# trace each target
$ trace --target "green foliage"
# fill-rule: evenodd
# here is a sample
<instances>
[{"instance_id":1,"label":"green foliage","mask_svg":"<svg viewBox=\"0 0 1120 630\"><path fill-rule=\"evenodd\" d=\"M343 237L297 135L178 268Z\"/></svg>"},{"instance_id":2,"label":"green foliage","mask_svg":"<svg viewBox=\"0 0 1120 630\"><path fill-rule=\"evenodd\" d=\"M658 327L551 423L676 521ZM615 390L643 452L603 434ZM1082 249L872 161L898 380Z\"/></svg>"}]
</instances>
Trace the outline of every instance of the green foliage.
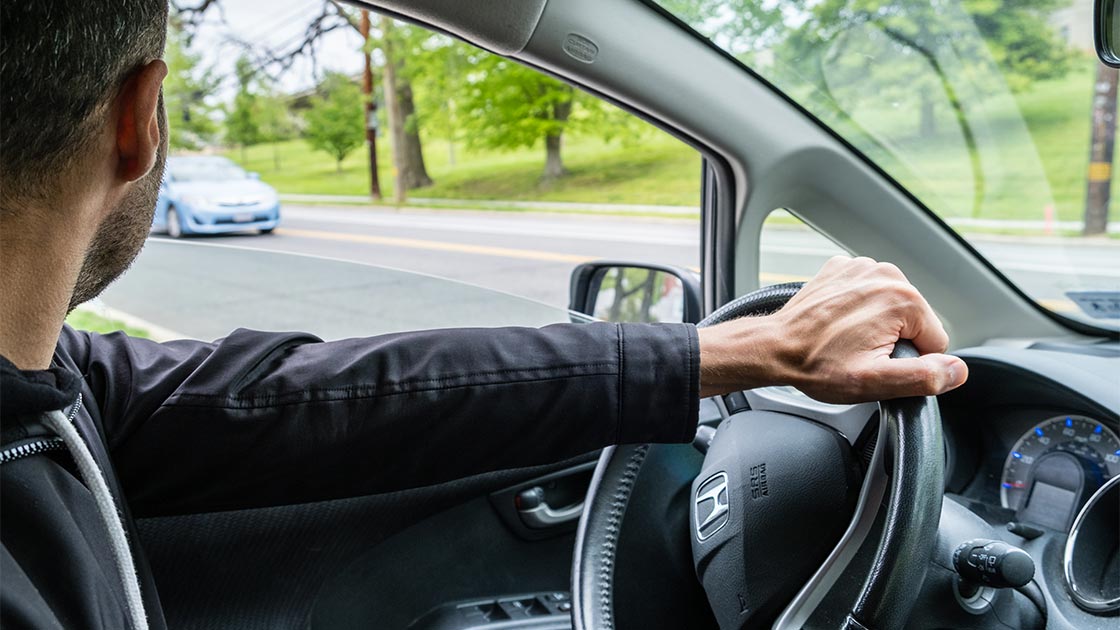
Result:
<instances>
[{"instance_id":1,"label":"green foliage","mask_svg":"<svg viewBox=\"0 0 1120 630\"><path fill-rule=\"evenodd\" d=\"M349 153L364 143L364 116L363 101L360 89L350 78L340 73L327 73L318 89L319 94L313 98L311 107L305 115L306 123L305 136L312 148L326 152L336 159L336 171L341 172L342 162Z\"/></svg>"},{"instance_id":2,"label":"green foliage","mask_svg":"<svg viewBox=\"0 0 1120 630\"><path fill-rule=\"evenodd\" d=\"M218 129L213 117L218 108L211 101L220 81L211 68L199 68L201 55L190 51L186 36L173 23L168 33L165 57L169 72L163 83L163 92L169 125L169 142L172 149L196 150L213 141Z\"/></svg>"},{"instance_id":3,"label":"green foliage","mask_svg":"<svg viewBox=\"0 0 1120 630\"><path fill-rule=\"evenodd\" d=\"M236 61L235 74L238 81L238 91L234 98L232 106L226 117L226 137L230 143L246 147L259 143L264 139L260 126L259 116L260 112L257 95L252 91L256 73L247 57L243 56Z\"/></svg>"},{"instance_id":4,"label":"green foliage","mask_svg":"<svg viewBox=\"0 0 1120 630\"><path fill-rule=\"evenodd\" d=\"M467 78L466 92L464 96L464 125L471 147L509 149L532 146L547 136L556 136L579 125L581 116L574 103L578 98L571 86L531 69L506 59L491 55L482 55L473 66Z\"/></svg>"},{"instance_id":5,"label":"green foliage","mask_svg":"<svg viewBox=\"0 0 1120 630\"><path fill-rule=\"evenodd\" d=\"M928 203L949 213L976 216L989 212L1010 179L1002 165L1010 159L1022 159L1024 172L1032 174L1034 183L1024 194L1040 199L1048 197L1038 157L1009 155L1007 147L1031 142L1026 125L1012 116L998 127L996 121L1016 106L1012 94L1026 91L1036 82L1060 78L1069 71L1072 54L1047 22L1049 14L1070 0L821 0L807 4L756 3L750 0L674 0L674 6L702 33L745 62L827 124ZM950 186L932 185L933 180L950 181Z\"/></svg>"},{"instance_id":6,"label":"green foliage","mask_svg":"<svg viewBox=\"0 0 1120 630\"><path fill-rule=\"evenodd\" d=\"M583 135L634 142L648 129L648 125L616 108L537 71L448 37L410 27L401 43L407 54L407 73L413 86L417 110L426 136L456 142L462 140L470 148L476 150L492 149L507 150L537 146L549 137Z\"/></svg>"},{"instance_id":7,"label":"green foliage","mask_svg":"<svg viewBox=\"0 0 1120 630\"><path fill-rule=\"evenodd\" d=\"M462 123L466 77L480 57L487 54L474 47L449 37L433 34L416 27L398 24L393 35L400 41L396 43L407 61L402 68L402 76L410 81L413 89L414 103L419 113L405 124L419 127L419 119L423 118L423 132L429 137L457 142L465 137Z\"/></svg>"},{"instance_id":8,"label":"green foliage","mask_svg":"<svg viewBox=\"0 0 1120 630\"><path fill-rule=\"evenodd\" d=\"M502 150L458 148L455 163L450 163L444 141L428 139L428 167L437 184L422 195L427 198L476 199L483 208L489 199L510 200L658 204L698 207L699 158L694 150L652 127L646 131L638 152L617 140L607 143L591 135L576 136L565 143L566 166L572 174L543 183L540 176L545 154L537 148ZM1071 221L1082 218L1089 150L1091 100L1095 78L1095 56L1081 58L1072 71L1062 78L1038 81L1010 102L993 101L987 118L993 127L1006 128L1024 119L1030 133L1017 135L1007 147L1000 175L989 182L991 193L985 202L983 216L992 219L1040 220L1052 194L1058 220ZM285 193L364 195L368 189L368 166L363 152L351 153L343 162L343 175L335 175L335 167L319 153L309 152L303 140L251 147L246 162L236 150L227 155ZM926 152L916 177L898 178L905 187L920 194L940 216L949 218L968 215L971 196L967 159L962 165L958 148L947 146ZM379 143L384 193L391 196L389 143ZM913 118L913 112L897 112L887 103L873 113L881 118L904 115ZM1051 194L1036 195L1042 173ZM273 152L279 152L283 170L273 167ZM1041 174L1031 163L1036 155L1043 161ZM916 137L909 142L928 145L929 141Z\"/></svg>"},{"instance_id":9,"label":"green foliage","mask_svg":"<svg viewBox=\"0 0 1120 630\"><path fill-rule=\"evenodd\" d=\"M258 127L262 142L279 142L294 138L297 133L297 125L288 106L288 99L270 91L257 96L257 111Z\"/></svg>"},{"instance_id":10,"label":"green foliage","mask_svg":"<svg viewBox=\"0 0 1120 630\"><path fill-rule=\"evenodd\" d=\"M277 94L271 81L254 67L247 57L243 56L235 64L235 76L238 82L238 89L225 120L226 138L229 143L240 146L243 151L249 147L262 142L279 142L293 138L297 132L296 124L288 105L288 99ZM274 166L280 167L279 154L274 156Z\"/></svg>"}]
</instances>

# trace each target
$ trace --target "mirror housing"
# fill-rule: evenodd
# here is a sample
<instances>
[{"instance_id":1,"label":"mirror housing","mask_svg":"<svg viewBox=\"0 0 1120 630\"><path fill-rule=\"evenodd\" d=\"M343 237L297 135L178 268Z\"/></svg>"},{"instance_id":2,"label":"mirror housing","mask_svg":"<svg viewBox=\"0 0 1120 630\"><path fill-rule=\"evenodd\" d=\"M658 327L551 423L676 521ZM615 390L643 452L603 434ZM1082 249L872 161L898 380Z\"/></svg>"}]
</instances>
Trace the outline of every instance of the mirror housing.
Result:
<instances>
[{"instance_id":1,"label":"mirror housing","mask_svg":"<svg viewBox=\"0 0 1120 630\"><path fill-rule=\"evenodd\" d=\"M1118 0L1095 0L1094 7L1094 42L1098 58L1104 64L1113 68L1120 68L1120 15L1118 15Z\"/></svg>"},{"instance_id":2,"label":"mirror housing","mask_svg":"<svg viewBox=\"0 0 1120 630\"><path fill-rule=\"evenodd\" d=\"M247 175L249 179L255 180L259 180L261 175L257 172L248 172Z\"/></svg>"},{"instance_id":3,"label":"mirror housing","mask_svg":"<svg viewBox=\"0 0 1120 630\"><path fill-rule=\"evenodd\" d=\"M648 323L656 322L697 323L701 320L701 288L698 273L679 267L642 263L611 261L595 261L577 266L571 276L569 309L606 321Z\"/></svg>"}]
</instances>

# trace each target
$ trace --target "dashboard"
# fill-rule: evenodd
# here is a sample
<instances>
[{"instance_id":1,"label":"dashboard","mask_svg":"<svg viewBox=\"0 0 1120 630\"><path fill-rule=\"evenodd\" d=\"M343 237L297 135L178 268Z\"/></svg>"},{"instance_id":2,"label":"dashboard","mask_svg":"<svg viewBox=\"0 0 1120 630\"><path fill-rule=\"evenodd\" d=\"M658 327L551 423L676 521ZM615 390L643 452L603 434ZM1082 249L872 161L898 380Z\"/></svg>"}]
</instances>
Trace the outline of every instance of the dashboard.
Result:
<instances>
[{"instance_id":1,"label":"dashboard","mask_svg":"<svg viewBox=\"0 0 1120 630\"><path fill-rule=\"evenodd\" d=\"M1036 564L1035 580L1047 600L1046 628L1115 628L1120 607L1120 525L1110 503L1093 506L1103 493L1120 494L1120 343L1089 345L1034 344L1029 346L971 348L957 353L970 365L970 379L963 387L939 398L946 442L946 495L989 523L1005 541L1028 550ZM1093 568L1079 585L1069 571L1076 558L1089 558ZM1082 524L1100 521L1092 536L1076 536Z\"/></svg>"}]
</instances>

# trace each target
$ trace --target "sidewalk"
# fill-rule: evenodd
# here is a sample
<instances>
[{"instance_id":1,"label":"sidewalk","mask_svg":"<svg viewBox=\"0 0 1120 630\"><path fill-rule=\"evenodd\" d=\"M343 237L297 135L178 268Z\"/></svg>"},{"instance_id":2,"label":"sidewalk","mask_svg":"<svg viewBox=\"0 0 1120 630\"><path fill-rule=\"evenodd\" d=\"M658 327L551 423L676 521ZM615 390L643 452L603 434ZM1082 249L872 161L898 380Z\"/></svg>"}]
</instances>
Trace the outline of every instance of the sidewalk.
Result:
<instances>
[{"instance_id":1,"label":"sidewalk","mask_svg":"<svg viewBox=\"0 0 1120 630\"><path fill-rule=\"evenodd\" d=\"M597 214L610 214L663 215L667 217L695 218L700 209L688 206L532 201L443 199L418 197L409 197L407 206L432 208L449 207L484 210L499 208ZM959 217L946 219L947 224L955 228L1002 229L1047 232L1080 231L1084 224L1080 221L1055 221L1048 224L1040 220L1006 220ZM298 203L328 203L351 205L365 205L381 208L393 208L392 203L373 203L368 196L348 195L280 194L280 201ZM1120 221L1113 221L1108 224L1108 233L1120 233Z\"/></svg>"},{"instance_id":2,"label":"sidewalk","mask_svg":"<svg viewBox=\"0 0 1120 630\"><path fill-rule=\"evenodd\" d=\"M699 215L699 208L686 206L565 202L491 200L470 200L409 197L407 205L422 207L457 207L482 210L498 208L585 213L590 214L656 214L668 216L693 217ZM286 194L280 194L280 200L285 202L357 204L391 208L392 204L387 202L373 203L368 196L335 195Z\"/></svg>"}]
</instances>

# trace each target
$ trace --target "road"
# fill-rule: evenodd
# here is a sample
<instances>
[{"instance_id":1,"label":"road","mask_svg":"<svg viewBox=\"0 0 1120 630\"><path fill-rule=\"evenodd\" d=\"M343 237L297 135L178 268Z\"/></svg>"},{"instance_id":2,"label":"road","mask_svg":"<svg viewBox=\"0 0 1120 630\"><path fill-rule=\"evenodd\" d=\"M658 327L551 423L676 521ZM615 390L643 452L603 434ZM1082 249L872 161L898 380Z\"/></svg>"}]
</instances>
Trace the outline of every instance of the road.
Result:
<instances>
[{"instance_id":1,"label":"road","mask_svg":"<svg viewBox=\"0 0 1120 630\"><path fill-rule=\"evenodd\" d=\"M241 324L266 328L301 327L302 318L312 317L327 328L329 337L371 333L369 309L385 310L381 300L356 293L358 271L343 271L344 266L298 257L264 255L247 249L299 253L423 273L499 290L557 306L566 306L570 270L580 262L602 258L665 263L697 269L699 262L699 224L688 220L506 212L416 211L399 212L341 208L285 206L283 225L270 236L240 235L172 242L154 235L131 272L104 294L104 304L191 336L216 337ZM1120 289L1120 248L1115 244L1083 245L1067 251L1052 241L1038 242L991 238L977 243L982 252L1029 290L1045 296L1053 306L1070 308L1061 298L1066 287L1063 272L1072 266L1082 272L1082 283L1103 288ZM762 250L763 281L772 282L808 277L838 249L809 231L784 229L768 231ZM333 298L316 307L311 297L328 286ZM459 324L484 323L486 318L470 316ZM328 275L351 279L348 290ZM422 300L411 308L441 308ZM347 309L346 289L351 303L362 302L363 307ZM538 313L526 319L526 324L548 317ZM386 328L400 329L405 319ZM301 302L304 312L290 305Z\"/></svg>"}]
</instances>

